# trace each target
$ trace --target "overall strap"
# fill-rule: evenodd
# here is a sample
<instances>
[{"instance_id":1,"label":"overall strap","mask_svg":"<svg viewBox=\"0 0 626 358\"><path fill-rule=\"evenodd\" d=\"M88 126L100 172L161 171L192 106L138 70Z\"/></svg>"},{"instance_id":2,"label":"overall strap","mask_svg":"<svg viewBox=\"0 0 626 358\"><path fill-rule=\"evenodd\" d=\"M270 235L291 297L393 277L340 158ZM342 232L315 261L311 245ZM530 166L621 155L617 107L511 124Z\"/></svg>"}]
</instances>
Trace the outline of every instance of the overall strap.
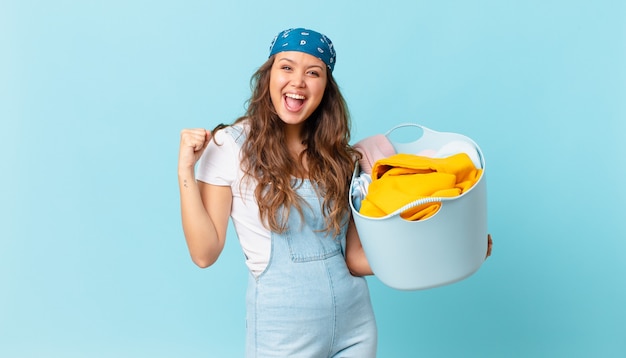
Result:
<instances>
[{"instance_id":1,"label":"overall strap","mask_svg":"<svg viewBox=\"0 0 626 358\"><path fill-rule=\"evenodd\" d=\"M226 133L230 134L235 141L238 146L241 147L246 138L245 132L244 131L243 126L237 125L233 125L231 126L226 127L223 129Z\"/></svg>"}]
</instances>

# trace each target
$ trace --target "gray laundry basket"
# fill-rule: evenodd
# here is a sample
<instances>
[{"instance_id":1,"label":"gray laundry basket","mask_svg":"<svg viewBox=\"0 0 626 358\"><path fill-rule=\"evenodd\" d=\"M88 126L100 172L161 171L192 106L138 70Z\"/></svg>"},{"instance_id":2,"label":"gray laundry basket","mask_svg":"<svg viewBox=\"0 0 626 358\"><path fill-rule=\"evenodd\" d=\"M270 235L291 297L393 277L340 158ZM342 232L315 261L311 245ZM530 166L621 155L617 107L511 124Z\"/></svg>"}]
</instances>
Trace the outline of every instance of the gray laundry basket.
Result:
<instances>
[{"instance_id":1,"label":"gray laundry basket","mask_svg":"<svg viewBox=\"0 0 626 358\"><path fill-rule=\"evenodd\" d=\"M471 145L476 149L480 166L483 170L481 177L471 188L459 196L450 198L428 198L409 204L393 213L383 217L374 218L361 215L355 208L351 196L350 203L357 230L370 265L376 277L389 287L401 290L416 290L432 288L456 282L468 277L478 270L484 261L487 249L487 201L485 161L482 152L476 143L469 138L460 134L434 131L417 124L408 123L394 127L385 135L389 138L391 133L400 129L410 127L422 129L422 136L413 142L401 143L389 139L398 153L417 154L425 150L437 150L453 141L461 141ZM409 221L400 217L401 212L412 206L421 204L427 201L440 201L442 206L436 214L426 219L417 221ZM352 186L360 172L358 167L353 174Z\"/></svg>"}]
</instances>

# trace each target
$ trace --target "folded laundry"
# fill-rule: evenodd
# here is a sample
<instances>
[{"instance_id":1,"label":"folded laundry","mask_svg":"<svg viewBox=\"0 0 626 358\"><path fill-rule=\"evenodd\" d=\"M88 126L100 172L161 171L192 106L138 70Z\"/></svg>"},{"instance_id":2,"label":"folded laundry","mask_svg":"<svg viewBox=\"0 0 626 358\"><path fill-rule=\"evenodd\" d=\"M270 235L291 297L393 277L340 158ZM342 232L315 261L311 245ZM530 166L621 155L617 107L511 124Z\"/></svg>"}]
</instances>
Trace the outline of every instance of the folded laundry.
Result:
<instances>
[{"instance_id":1,"label":"folded laundry","mask_svg":"<svg viewBox=\"0 0 626 358\"><path fill-rule=\"evenodd\" d=\"M366 197L362 200L359 213L365 216L376 217L382 217L390 214L408 204L420 199L429 198L459 196L472 187L479 180L483 170L476 167L467 153L459 153L443 158L434 158L410 154L400 153L376 161L372 169L372 181L368 188ZM423 220L435 214L441 206L441 202L429 202L406 210L400 216L407 220Z\"/></svg>"},{"instance_id":2,"label":"folded laundry","mask_svg":"<svg viewBox=\"0 0 626 358\"><path fill-rule=\"evenodd\" d=\"M377 134L363 139L355 144L354 148L361 153L362 157L359 161L359 165L362 171L370 175L374 163L379 160L390 156L396 153L394 146L386 136L381 134Z\"/></svg>"}]
</instances>

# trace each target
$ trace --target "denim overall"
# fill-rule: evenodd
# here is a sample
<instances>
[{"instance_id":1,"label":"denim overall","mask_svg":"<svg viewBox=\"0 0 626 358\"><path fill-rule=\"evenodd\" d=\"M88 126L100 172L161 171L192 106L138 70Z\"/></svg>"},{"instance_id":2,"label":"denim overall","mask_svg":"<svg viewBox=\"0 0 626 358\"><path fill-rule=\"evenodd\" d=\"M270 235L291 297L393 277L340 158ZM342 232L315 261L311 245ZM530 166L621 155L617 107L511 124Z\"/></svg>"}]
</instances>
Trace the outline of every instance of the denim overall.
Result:
<instances>
[{"instance_id":1,"label":"denim overall","mask_svg":"<svg viewBox=\"0 0 626 358\"><path fill-rule=\"evenodd\" d=\"M321 202L309 179L298 183L297 192L303 200L303 218L295 208L291 208L287 229L283 234L272 233L270 259L266 268L257 278L250 273L246 299L247 310L246 319L247 324L246 357L303 357L308 358L343 357L367 358L376 356L377 330L366 279L352 276L347 268L343 251L347 225L338 236L333 237L324 233L325 223L321 210Z\"/></svg>"}]
</instances>

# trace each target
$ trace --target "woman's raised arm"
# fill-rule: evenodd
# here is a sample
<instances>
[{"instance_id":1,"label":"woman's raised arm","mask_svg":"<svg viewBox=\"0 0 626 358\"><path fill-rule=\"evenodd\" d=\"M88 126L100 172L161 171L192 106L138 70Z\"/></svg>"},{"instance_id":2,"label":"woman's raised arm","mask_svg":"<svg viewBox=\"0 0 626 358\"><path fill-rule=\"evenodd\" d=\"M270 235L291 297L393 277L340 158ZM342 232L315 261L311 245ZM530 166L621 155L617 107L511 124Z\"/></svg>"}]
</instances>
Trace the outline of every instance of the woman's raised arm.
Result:
<instances>
[{"instance_id":1,"label":"woman's raised arm","mask_svg":"<svg viewBox=\"0 0 626 358\"><path fill-rule=\"evenodd\" d=\"M216 261L223 249L225 241L227 225L232 203L232 193L230 187L212 185L196 181L194 169L196 163L212 138L210 132L203 129L186 129L181 132L181 137L179 155L178 172L182 225L187 245L193 262L200 267L204 268L210 266Z\"/></svg>"}]
</instances>

